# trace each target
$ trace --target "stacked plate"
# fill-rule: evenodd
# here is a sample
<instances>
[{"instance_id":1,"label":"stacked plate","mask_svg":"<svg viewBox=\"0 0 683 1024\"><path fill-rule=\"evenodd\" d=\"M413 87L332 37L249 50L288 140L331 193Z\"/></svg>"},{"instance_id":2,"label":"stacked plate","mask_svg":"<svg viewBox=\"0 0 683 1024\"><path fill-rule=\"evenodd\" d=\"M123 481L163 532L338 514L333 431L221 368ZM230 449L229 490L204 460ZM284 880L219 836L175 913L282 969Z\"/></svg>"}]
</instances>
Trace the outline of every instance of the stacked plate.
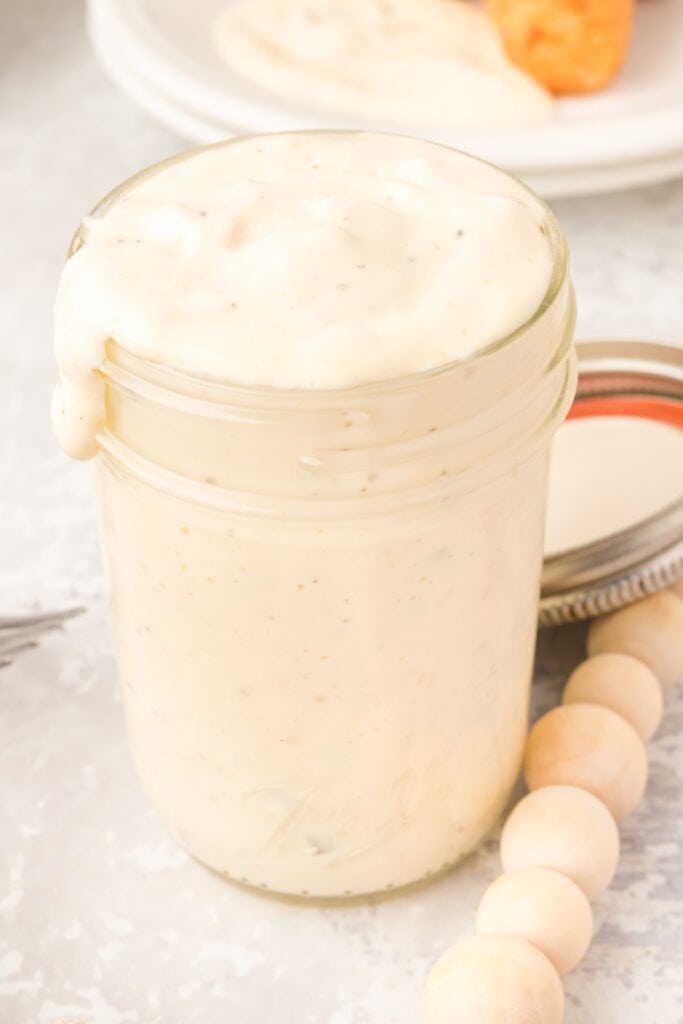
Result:
<instances>
[{"instance_id":1,"label":"stacked plate","mask_svg":"<svg viewBox=\"0 0 683 1024\"><path fill-rule=\"evenodd\" d=\"M683 176L683 0L641 0L634 44L625 72L614 85L596 96L560 101L554 122L516 130L435 131L419 125L371 122L288 103L232 73L222 60L212 40L212 27L228 0L89 0L90 30L95 49L110 76L154 116L197 143L214 142L231 134L317 127L358 128L404 132L429 137L475 153L524 178L536 190L549 197L611 191Z\"/></svg>"}]
</instances>

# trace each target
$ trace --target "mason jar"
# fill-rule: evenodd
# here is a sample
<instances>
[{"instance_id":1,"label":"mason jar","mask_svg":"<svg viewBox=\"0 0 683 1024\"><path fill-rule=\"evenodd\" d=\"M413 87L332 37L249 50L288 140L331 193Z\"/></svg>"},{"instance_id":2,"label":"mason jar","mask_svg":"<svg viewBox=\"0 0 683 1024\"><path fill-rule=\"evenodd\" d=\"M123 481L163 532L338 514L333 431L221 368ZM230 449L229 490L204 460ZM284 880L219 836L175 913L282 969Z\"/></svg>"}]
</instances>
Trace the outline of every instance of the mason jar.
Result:
<instances>
[{"instance_id":1,"label":"mason jar","mask_svg":"<svg viewBox=\"0 0 683 1024\"><path fill-rule=\"evenodd\" d=\"M266 890L311 897L354 896L402 887L440 872L472 850L503 809L519 771L525 739L538 607L549 452L553 434L568 410L576 386L573 347L574 304L564 239L552 214L546 210L544 226L555 264L547 295L528 323L474 355L434 370L339 390L295 390L240 386L192 377L133 355L110 340L102 374L107 420L97 439L100 512L124 705L133 754L143 786L170 830L191 854L224 876ZM107 210L129 183L104 201Z\"/></svg>"}]
</instances>

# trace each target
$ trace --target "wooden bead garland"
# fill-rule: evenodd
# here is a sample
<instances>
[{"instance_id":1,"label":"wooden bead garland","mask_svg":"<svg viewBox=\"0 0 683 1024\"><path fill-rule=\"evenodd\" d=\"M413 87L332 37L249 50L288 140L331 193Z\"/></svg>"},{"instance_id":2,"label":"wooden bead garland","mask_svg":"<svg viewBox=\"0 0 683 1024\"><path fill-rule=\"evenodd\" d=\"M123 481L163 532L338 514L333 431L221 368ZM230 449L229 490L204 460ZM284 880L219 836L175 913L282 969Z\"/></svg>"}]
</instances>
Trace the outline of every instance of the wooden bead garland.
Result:
<instances>
[{"instance_id":1,"label":"wooden bead garland","mask_svg":"<svg viewBox=\"0 0 683 1024\"><path fill-rule=\"evenodd\" d=\"M589 946L592 917L585 897L596 898L614 876L620 843L614 822L635 808L647 782L647 757L643 743L653 736L662 714L662 696L652 680L666 692L683 673L683 580L673 588L597 621L590 626L588 645L589 659L577 668L568 681L562 706L541 717L529 734L524 765L531 792L513 809L501 835L501 854L506 873L493 882L482 897L477 920L478 935L451 947L436 963L426 982L424 1008L426 1024L562 1024L563 996L559 975L573 968Z\"/></svg>"}]
</instances>

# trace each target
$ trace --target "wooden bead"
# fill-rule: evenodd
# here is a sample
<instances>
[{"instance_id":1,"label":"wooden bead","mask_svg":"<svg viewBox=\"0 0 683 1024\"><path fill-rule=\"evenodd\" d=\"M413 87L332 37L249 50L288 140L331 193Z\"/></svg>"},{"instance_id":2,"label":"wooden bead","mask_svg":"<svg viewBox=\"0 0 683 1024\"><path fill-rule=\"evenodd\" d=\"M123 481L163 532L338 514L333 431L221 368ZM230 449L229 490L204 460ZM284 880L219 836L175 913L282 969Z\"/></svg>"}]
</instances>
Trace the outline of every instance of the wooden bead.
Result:
<instances>
[{"instance_id":1,"label":"wooden bead","mask_svg":"<svg viewBox=\"0 0 683 1024\"><path fill-rule=\"evenodd\" d=\"M532 945L517 937L486 935L469 939L452 947L437 961L427 980L424 999L424 1024L562 1024L564 997L559 976L547 958Z\"/></svg>"},{"instance_id":2,"label":"wooden bead","mask_svg":"<svg viewBox=\"0 0 683 1024\"><path fill-rule=\"evenodd\" d=\"M588 652L590 656L608 652L627 654L644 662L656 675L665 691L669 690L683 673L683 601L673 593L661 591L635 604L593 621L588 632Z\"/></svg>"},{"instance_id":3,"label":"wooden bead","mask_svg":"<svg viewBox=\"0 0 683 1024\"><path fill-rule=\"evenodd\" d=\"M610 883L617 869L620 846L618 829L608 808L591 793L573 786L555 785L545 787L528 794L515 807L503 827L500 844L501 859L506 872L522 867L539 866L550 868L565 875L581 888L589 900L596 899Z\"/></svg>"},{"instance_id":4,"label":"wooden bead","mask_svg":"<svg viewBox=\"0 0 683 1024\"><path fill-rule=\"evenodd\" d=\"M628 655L615 653L603 653L590 658L579 665L569 678L563 694L563 704L582 703L596 704L611 709L631 724L644 742L648 742L656 731L662 719L663 709L662 689L657 678L649 667L642 662Z\"/></svg>"},{"instance_id":5,"label":"wooden bead","mask_svg":"<svg viewBox=\"0 0 683 1024\"><path fill-rule=\"evenodd\" d=\"M529 787L533 791L544 786L562 784L577 786L591 792L606 805L617 821L623 818L636 807L644 792L648 775L647 755L644 745L632 726L613 711L596 705L570 704L551 710L536 723L528 737L523 770Z\"/></svg>"},{"instance_id":6,"label":"wooden bead","mask_svg":"<svg viewBox=\"0 0 683 1024\"><path fill-rule=\"evenodd\" d=\"M573 970L587 951L592 937L593 923L591 908L583 891L570 879L556 871L543 867L525 867L503 874L492 883L483 895L478 911L476 929L478 934L515 935L528 941L547 957L561 976Z\"/></svg>"}]
</instances>

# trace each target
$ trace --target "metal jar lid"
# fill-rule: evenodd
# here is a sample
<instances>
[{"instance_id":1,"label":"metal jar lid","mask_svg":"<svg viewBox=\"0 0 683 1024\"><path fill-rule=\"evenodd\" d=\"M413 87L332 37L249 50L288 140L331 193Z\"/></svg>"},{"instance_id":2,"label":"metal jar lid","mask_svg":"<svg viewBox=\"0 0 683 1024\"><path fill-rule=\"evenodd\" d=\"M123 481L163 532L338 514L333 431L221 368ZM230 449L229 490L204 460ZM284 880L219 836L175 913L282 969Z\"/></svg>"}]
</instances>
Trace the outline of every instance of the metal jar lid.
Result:
<instances>
[{"instance_id":1,"label":"metal jar lid","mask_svg":"<svg viewBox=\"0 0 683 1024\"><path fill-rule=\"evenodd\" d=\"M683 498L678 499L628 528L590 543L546 557L543 569L539 622L541 626L557 625L589 618L615 610L668 586L683 576ZM578 343L579 375L577 394L569 418L601 416L633 416L663 422L683 431L683 347L658 341L605 339Z\"/></svg>"}]
</instances>

